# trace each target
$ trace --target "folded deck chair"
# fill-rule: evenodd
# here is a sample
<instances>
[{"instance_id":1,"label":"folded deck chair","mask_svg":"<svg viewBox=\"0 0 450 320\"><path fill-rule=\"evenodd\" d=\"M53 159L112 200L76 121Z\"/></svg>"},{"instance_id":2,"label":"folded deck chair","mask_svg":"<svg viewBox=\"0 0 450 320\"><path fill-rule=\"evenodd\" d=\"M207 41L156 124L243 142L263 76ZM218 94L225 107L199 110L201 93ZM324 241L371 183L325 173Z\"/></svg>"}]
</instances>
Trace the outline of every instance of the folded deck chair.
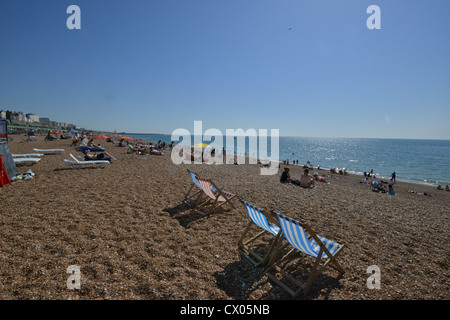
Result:
<instances>
[{"instance_id":1,"label":"folded deck chair","mask_svg":"<svg viewBox=\"0 0 450 320\"><path fill-rule=\"evenodd\" d=\"M275 224L270 224L266 216L262 210L251 204L244 201L242 201L250 218L250 221L240 238L238 242L238 247L240 254L257 267L265 265L268 261L282 234L281 229ZM264 249L266 251L263 255L256 252L255 248L260 246L261 242L260 241L259 246L254 245L256 241L264 235L270 235L271 237L270 241L272 242L269 246L268 242ZM251 237L246 239L252 227L257 226L264 230ZM252 248L250 248L250 244L252 244Z\"/></svg>"},{"instance_id":2,"label":"folded deck chair","mask_svg":"<svg viewBox=\"0 0 450 320\"><path fill-rule=\"evenodd\" d=\"M201 186L199 182L196 177L196 173L188 169L187 170L191 178L192 182L188 190L184 195L185 197L183 201L183 202L189 206L193 206L196 202L199 196L203 191ZM216 191L215 187L211 185L211 189L212 191ZM199 190L196 190L194 193L193 190L195 186L197 186Z\"/></svg>"},{"instance_id":3,"label":"folded deck chair","mask_svg":"<svg viewBox=\"0 0 450 320\"><path fill-rule=\"evenodd\" d=\"M17 158L13 158L14 163L17 165L32 165L40 161L41 159L42 158L37 158L23 157L19 157Z\"/></svg>"},{"instance_id":4,"label":"folded deck chair","mask_svg":"<svg viewBox=\"0 0 450 320\"><path fill-rule=\"evenodd\" d=\"M75 169L79 169L84 166L89 165L91 165L97 168L101 168L102 167L106 164L110 164L110 162L106 160L99 160L81 161L76 158L76 157L71 154L70 155L73 160L66 160L68 159L62 160L66 163Z\"/></svg>"},{"instance_id":5,"label":"folded deck chair","mask_svg":"<svg viewBox=\"0 0 450 320\"><path fill-rule=\"evenodd\" d=\"M231 200L237 195L226 192L219 188L209 179L200 178L196 175L196 179L197 179L203 192L199 196L195 204L196 208L202 209L209 213L215 212L217 210L225 204L229 205L233 208L235 208ZM203 196L206 196L206 201L204 201Z\"/></svg>"},{"instance_id":6,"label":"folded deck chair","mask_svg":"<svg viewBox=\"0 0 450 320\"><path fill-rule=\"evenodd\" d=\"M338 279L342 276L345 271L343 267L338 263L336 257L341 251L344 246L335 242L319 236L307 225L278 213L274 212L274 214L278 219L283 234L285 238L293 248L279 260L275 263L275 257L279 251L280 243L279 241L269 262L269 266L266 272L269 278L289 293L293 299L301 293L307 294L311 285L316 278L328 265L339 272ZM300 281L285 270L289 267L289 259L295 251L300 251L307 255L311 256L315 259L306 281ZM279 273L287 279L291 286L275 275ZM284 267L280 267L283 263ZM296 288L292 289L293 285Z\"/></svg>"},{"instance_id":7,"label":"folded deck chair","mask_svg":"<svg viewBox=\"0 0 450 320\"><path fill-rule=\"evenodd\" d=\"M35 151L39 153L46 154L61 154L59 153L64 152L64 149L35 149L37 148L33 149Z\"/></svg>"}]
</instances>

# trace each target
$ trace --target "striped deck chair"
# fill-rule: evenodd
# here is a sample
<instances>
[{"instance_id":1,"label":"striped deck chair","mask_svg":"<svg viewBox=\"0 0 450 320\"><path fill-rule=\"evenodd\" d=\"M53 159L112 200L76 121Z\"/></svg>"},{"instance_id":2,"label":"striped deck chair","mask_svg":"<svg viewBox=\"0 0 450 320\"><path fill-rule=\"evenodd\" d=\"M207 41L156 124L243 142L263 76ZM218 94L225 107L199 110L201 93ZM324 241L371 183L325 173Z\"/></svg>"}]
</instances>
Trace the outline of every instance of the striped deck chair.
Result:
<instances>
[{"instance_id":1,"label":"striped deck chair","mask_svg":"<svg viewBox=\"0 0 450 320\"><path fill-rule=\"evenodd\" d=\"M199 182L196 177L198 175L192 171L188 169L187 170L188 172L192 181L192 182L188 190L184 195L185 197L183 201L183 202L189 206L194 206L199 196L203 191ZM211 185L212 191L216 191L216 187L212 186ZM198 190L197 190L193 192L194 187L198 187Z\"/></svg>"},{"instance_id":2,"label":"striped deck chair","mask_svg":"<svg viewBox=\"0 0 450 320\"><path fill-rule=\"evenodd\" d=\"M255 267L264 266L270 257L272 252L280 238L282 233L280 228L275 224L271 225L262 210L253 205L242 200L241 201L244 205L250 218L250 221L240 238L238 242L238 248L241 255L251 262ZM272 236L270 240L272 243L265 248L266 252L263 256L259 254L253 249L248 246L253 243L262 236L268 234ZM248 239L244 240L250 231L255 225L263 229L263 230L252 237Z\"/></svg>"},{"instance_id":3,"label":"striped deck chair","mask_svg":"<svg viewBox=\"0 0 450 320\"><path fill-rule=\"evenodd\" d=\"M314 280L328 265L339 272L338 279L345 273L344 268L337 261L336 257L341 251L344 246L342 245L317 235L308 225L287 217L276 212L273 213L278 218L283 234L285 238L293 248L276 263L274 258L279 251L277 247L269 262L269 266L266 271L269 278L289 293L293 299L303 292L306 296L310 287ZM279 266L287 260L295 250L301 251L306 254L315 258L315 260L306 282L302 282L285 271L289 263L283 268ZM297 287L294 290L275 275L279 272L290 282ZM319 264L323 261L322 265Z\"/></svg>"},{"instance_id":4,"label":"striped deck chair","mask_svg":"<svg viewBox=\"0 0 450 320\"><path fill-rule=\"evenodd\" d=\"M219 188L209 179L199 178L197 175L196 177L203 192L199 196L196 201L195 206L196 208L205 210L206 212L210 213L214 212L224 205L226 204L232 206L230 207L235 208L231 200L237 195L226 192ZM202 198L206 195L206 201Z\"/></svg>"}]
</instances>

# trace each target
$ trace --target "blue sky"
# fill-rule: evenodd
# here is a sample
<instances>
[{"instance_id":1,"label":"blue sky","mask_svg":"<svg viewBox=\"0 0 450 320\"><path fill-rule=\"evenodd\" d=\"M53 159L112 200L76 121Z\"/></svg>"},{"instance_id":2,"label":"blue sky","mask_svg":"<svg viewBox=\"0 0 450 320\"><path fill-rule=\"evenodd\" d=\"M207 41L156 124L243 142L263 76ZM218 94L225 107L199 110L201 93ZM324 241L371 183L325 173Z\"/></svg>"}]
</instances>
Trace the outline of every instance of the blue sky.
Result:
<instances>
[{"instance_id":1,"label":"blue sky","mask_svg":"<svg viewBox=\"0 0 450 320\"><path fill-rule=\"evenodd\" d=\"M449 0L388 0L321 0L131 0L59 1L3 0L0 4L0 108L34 113L58 121L72 123L91 129L147 133L170 133L177 128L193 129L194 120L203 120L203 129L279 129L282 136L413 138L450 139L450 22L448 15L450 4ZM66 8L73 3L81 8L81 30L68 30ZM372 4L381 8L381 30L370 30L366 27L367 9Z\"/></svg>"}]
</instances>

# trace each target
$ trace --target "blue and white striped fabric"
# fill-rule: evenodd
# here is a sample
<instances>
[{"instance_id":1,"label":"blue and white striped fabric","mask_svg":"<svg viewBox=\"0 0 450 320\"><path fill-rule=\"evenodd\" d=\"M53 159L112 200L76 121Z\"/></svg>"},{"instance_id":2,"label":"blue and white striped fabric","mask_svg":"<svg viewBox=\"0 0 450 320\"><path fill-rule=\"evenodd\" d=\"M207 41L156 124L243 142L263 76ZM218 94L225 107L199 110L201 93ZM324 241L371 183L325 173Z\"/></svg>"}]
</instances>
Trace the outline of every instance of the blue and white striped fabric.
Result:
<instances>
[{"instance_id":1,"label":"blue and white striped fabric","mask_svg":"<svg viewBox=\"0 0 450 320\"><path fill-rule=\"evenodd\" d=\"M190 170L188 169L187 169L190 175L192 180L200 189L202 188L199 182L196 177L196 174ZM211 189L212 191L216 191L217 189L213 186L211 184Z\"/></svg>"},{"instance_id":2,"label":"blue and white striped fabric","mask_svg":"<svg viewBox=\"0 0 450 320\"><path fill-rule=\"evenodd\" d=\"M301 223L295 220L278 213L275 213L277 216L286 239L292 246L301 251L305 253L314 257L318 256L320 250L320 246L312 237L309 239L304 229L301 225ZM322 237L318 236L332 256L334 254L340 245L337 243ZM321 258L328 258L327 254L323 251Z\"/></svg>"},{"instance_id":3,"label":"blue and white striped fabric","mask_svg":"<svg viewBox=\"0 0 450 320\"><path fill-rule=\"evenodd\" d=\"M274 225L270 225L266 217L262 212L262 210L256 207L251 204L244 201L242 201L246 208L248 212L249 216L255 224L269 232L275 235L277 235L280 229L278 226Z\"/></svg>"}]
</instances>

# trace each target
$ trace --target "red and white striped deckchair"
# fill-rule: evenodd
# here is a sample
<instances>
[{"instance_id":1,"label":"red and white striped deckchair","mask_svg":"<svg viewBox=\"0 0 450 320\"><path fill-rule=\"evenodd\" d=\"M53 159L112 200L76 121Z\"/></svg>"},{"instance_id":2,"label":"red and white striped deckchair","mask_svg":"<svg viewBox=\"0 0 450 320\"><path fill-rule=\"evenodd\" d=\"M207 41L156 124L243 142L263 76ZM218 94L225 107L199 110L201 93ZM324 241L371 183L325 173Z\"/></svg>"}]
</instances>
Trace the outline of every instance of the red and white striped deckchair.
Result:
<instances>
[{"instance_id":1,"label":"red and white striped deckchair","mask_svg":"<svg viewBox=\"0 0 450 320\"><path fill-rule=\"evenodd\" d=\"M197 179L197 174L192 171L188 169L187 170L191 178L192 182L188 190L184 195L185 197L183 201L183 202L189 206L191 206L195 205L198 198L203 191ZM214 186L211 186L212 191L216 190ZM197 186L199 190L193 190L195 186Z\"/></svg>"},{"instance_id":2,"label":"red and white striped deckchair","mask_svg":"<svg viewBox=\"0 0 450 320\"><path fill-rule=\"evenodd\" d=\"M211 213L215 211L225 204L229 205L233 208L235 208L231 200L237 195L224 191L219 188L209 179L199 178L197 175L197 181L198 181L203 192L197 200L196 203L196 208L199 208ZM204 195L206 195L206 200L204 201L202 200Z\"/></svg>"}]
</instances>

